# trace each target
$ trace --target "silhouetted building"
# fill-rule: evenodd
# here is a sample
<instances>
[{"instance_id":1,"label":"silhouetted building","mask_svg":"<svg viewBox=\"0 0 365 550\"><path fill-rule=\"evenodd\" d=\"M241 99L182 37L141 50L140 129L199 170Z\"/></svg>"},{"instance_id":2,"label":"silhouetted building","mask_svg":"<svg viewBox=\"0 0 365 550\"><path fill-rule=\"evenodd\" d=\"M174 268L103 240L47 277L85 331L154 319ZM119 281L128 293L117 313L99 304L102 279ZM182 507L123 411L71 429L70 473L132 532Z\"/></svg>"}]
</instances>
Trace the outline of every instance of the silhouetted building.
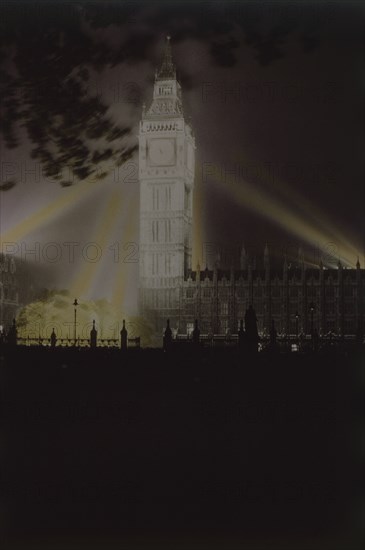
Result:
<instances>
[{"instance_id":1,"label":"silhouetted building","mask_svg":"<svg viewBox=\"0 0 365 550\"><path fill-rule=\"evenodd\" d=\"M258 331L269 335L273 320L280 334L311 334L311 323L322 334L334 329L337 334L354 334L364 328L365 296L365 273L358 262L355 269L347 269L339 262L337 268L326 268L321 263L316 267L309 267L300 248L294 266L284 257L280 266L273 263L267 245L260 259L247 255L244 246L232 267L224 268L218 256L213 269L192 268L192 221L195 151L195 142L191 126L184 117L181 88L172 59L170 43L167 39L164 57L160 69L156 71L152 104L143 110L139 131L140 229L139 281L141 314L153 323L157 333L161 334L166 318L170 318L172 327L182 333L190 333L193 329L193 320L197 319L202 334L238 334L238 324L251 303L256 312Z\"/></svg>"},{"instance_id":2,"label":"silhouetted building","mask_svg":"<svg viewBox=\"0 0 365 550\"><path fill-rule=\"evenodd\" d=\"M16 322L14 318L11 326L8 332L7 337L7 341L8 345L12 346L16 346L17 344L17 331Z\"/></svg>"},{"instance_id":3,"label":"silhouetted building","mask_svg":"<svg viewBox=\"0 0 365 550\"><path fill-rule=\"evenodd\" d=\"M22 307L31 302L37 299L46 280L45 275L45 271L41 265L29 262L10 254L4 254L0 252L0 326L6 331L10 328L13 318L16 318Z\"/></svg>"},{"instance_id":4,"label":"silhouetted building","mask_svg":"<svg viewBox=\"0 0 365 550\"><path fill-rule=\"evenodd\" d=\"M167 322L166 327L164 334L163 341L163 348L166 352L167 351L170 349L172 342L172 331L170 327L170 321L168 318Z\"/></svg>"},{"instance_id":5,"label":"silhouetted building","mask_svg":"<svg viewBox=\"0 0 365 550\"><path fill-rule=\"evenodd\" d=\"M56 335L54 328L53 328L50 338L51 347L53 348L56 347L57 338Z\"/></svg>"},{"instance_id":6,"label":"silhouetted building","mask_svg":"<svg viewBox=\"0 0 365 550\"><path fill-rule=\"evenodd\" d=\"M14 258L0 253L0 326L5 328L10 327L13 319L16 315L20 307L19 296L19 278L17 270L17 263Z\"/></svg>"}]
</instances>

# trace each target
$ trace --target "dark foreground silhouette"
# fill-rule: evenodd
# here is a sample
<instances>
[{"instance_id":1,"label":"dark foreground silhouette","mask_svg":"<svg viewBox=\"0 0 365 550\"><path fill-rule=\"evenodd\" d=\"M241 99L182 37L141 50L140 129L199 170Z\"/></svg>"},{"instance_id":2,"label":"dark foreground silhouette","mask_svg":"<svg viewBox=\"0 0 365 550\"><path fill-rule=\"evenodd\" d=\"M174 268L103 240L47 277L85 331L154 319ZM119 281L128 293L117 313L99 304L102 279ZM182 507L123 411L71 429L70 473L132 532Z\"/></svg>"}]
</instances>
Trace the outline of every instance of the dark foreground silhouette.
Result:
<instances>
[{"instance_id":1,"label":"dark foreground silhouette","mask_svg":"<svg viewBox=\"0 0 365 550\"><path fill-rule=\"evenodd\" d=\"M7 351L1 357L0 372L4 451L2 455L2 511L1 534L3 548L95 548L308 548L359 549L361 518L359 480L363 479L359 455L361 432L362 355L358 353L258 355L243 359L237 350L215 349L167 353L162 350L91 350L19 348Z\"/></svg>"}]
</instances>

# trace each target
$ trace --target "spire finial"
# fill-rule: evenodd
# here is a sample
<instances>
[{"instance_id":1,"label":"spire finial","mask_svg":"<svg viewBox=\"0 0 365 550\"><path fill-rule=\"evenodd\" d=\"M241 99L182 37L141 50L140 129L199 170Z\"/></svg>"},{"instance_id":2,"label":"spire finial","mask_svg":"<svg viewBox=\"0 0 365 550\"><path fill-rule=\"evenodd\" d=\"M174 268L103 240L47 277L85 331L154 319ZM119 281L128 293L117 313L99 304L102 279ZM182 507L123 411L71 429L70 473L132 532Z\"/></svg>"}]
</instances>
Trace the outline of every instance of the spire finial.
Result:
<instances>
[{"instance_id":1,"label":"spire finial","mask_svg":"<svg viewBox=\"0 0 365 550\"><path fill-rule=\"evenodd\" d=\"M160 68L157 72L156 78L161 79L172 79L176 78L176 72L174 64L173 64L170 39L172 37L168 34L166 37L165 48L163 60Z\"/></svg>"}]
</instances>

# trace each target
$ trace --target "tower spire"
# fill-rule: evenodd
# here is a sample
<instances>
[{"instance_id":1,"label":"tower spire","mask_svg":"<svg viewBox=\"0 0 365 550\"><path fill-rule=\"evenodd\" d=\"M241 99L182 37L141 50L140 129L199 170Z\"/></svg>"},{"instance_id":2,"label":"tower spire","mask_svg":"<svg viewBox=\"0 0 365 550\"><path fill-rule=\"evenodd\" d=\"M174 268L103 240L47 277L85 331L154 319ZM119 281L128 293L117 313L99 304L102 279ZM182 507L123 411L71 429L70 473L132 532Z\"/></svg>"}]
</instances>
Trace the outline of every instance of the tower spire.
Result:
<instances>
[{"instance_id":1,"label":"tower spire","mask_svg":"<svg viewBox=\"0 0 365 550\"><path fill-rule=\"evenodd\" d=\"M176 79L176 70L172 58L171 43L170 45L171 36L167 34L166 38L164 55L163 60L161 66L156 75L156 79Z\"/></svg>"}]
</instances>

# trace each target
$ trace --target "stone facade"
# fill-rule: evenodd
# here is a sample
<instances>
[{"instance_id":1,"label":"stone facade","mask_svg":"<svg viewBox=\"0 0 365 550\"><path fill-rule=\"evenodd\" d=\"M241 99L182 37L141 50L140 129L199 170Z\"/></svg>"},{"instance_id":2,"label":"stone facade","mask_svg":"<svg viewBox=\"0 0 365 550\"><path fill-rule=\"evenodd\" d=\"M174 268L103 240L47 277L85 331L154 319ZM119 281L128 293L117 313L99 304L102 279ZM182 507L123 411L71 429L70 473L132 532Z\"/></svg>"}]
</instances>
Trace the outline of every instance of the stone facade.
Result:
<instances>
[{"instance_id":1,"label":"stone facade","mask_svg":"<svg viewBox=\"0 0 365 550\"><path fill-rule=\"evenodd\" d=\"M249 264L247 270L222 270L218 269L190 272L181 289L181 312L177 323L182 332L192 330L194 318L198 319L202 333L226 334L228 330L232 333L237 333L240 319L244 319L245 312L251 303L254 307L258 321L258 329L261 334L269 334L272 319L278 331L283 334L311 333L312 329L317 330L321 335L331 331L341 335L350 334L354 335L365 326L365 272L358 263L356 269L345 269L340 263L337 269L327 269L321 265L317 268L306 268L305 263L291 269L284 260L283 268L279 270L271 270L269 265L260 270L253 270Z\"/></svg>"},{"instance_id":2,"label":"stone facade","mask_svg":"<svg viewBox=\"0 0 365 550\"><path fill-rule=\"evenodd\" d=\"M12 322L16 315L20 305L19 284L20 272L16 260L12 257L6 255L0 254L0 325L4 330L11 326Z\"/></svg>"},{"instance_id":3,"label":"stone facade","mask_svg":"<svg viewBox=\"0 0 365 550\"><path fill-rule=\"evenodd\" d=\"M160 335L169 317L171 328L183 333L192 331L194 320L198 320L202 333L220 334L237 333L239 320L244 318L245 311L251 303L256 312L260 334L268 333L273 319L278 331L283 334L309 333L314 329L322 333L332 331L338 334L356 334L364 325L364 305L365 273L357 262L356 269L347 269L339 262L337 268L328 269L321 264L316 268L307 268L300 249L294 268L284 258L281 266L275 268L271 265L269 249L265 247L260 268L256 268L256 259L247 258L242 248L239 269L221 270L218 261L213 270L192 270L192 202L194 183L195 142L192 129L184 119L181 90L172 60L170 44L168 37L162 67L156 71L152 103L148 109L144 107L139 132L140 228L140 252L139 277L141 314L151 320Z\"/></svg>"}]
</instances>

